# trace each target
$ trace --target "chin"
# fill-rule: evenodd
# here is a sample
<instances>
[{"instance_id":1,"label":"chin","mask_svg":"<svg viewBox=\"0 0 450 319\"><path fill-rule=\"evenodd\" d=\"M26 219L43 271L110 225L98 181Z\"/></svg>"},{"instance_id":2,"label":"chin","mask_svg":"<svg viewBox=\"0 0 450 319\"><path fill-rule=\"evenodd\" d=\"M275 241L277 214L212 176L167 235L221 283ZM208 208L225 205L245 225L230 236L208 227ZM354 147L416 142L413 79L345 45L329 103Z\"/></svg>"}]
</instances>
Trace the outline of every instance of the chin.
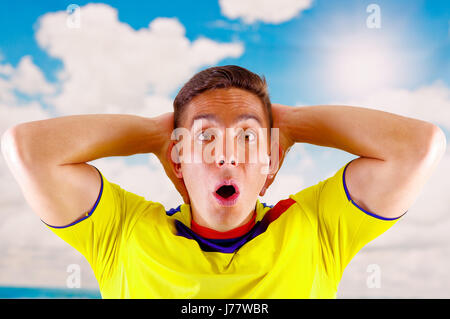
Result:
<instances>
[{"instance_id":1,"label":"chin","mask_svg":"<svg viewBox=\"0 0 450 319\"><path fill-rule=\"evenodd\" d=\"M234 228L235 224L239 223L240 219L245 217L247 215L240 206L236 204L236 205L224 207L223 206L215 205L214 209L210 210L210 212L213 212L214 216L209 216L213 218L208 218L212 221L217 225L224 228Z\"/></svg>"}]
</instances>

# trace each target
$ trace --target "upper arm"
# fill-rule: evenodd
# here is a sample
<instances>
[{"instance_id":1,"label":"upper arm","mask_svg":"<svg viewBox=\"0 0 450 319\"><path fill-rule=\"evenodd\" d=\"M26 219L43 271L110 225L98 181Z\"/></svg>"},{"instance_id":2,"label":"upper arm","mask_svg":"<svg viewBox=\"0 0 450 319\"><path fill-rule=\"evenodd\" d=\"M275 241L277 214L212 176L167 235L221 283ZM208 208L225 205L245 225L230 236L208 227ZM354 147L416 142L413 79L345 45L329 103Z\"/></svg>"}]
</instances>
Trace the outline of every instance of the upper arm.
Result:
<instances>
[{"instance_id":1,"label":"upper arm","mask_svg":"<svg viewBox=\"0 0 450 319\"><path fill-rule=\"evenodd\" d=\"M431 136L429 145L424 145L424 151L421 155L413 151L409 157L389 160L381 160L372 158L360 157L354 160L349 164L345 173L345 179L350 197L357 205L366 210L379 216L387 218L395 218L400 216L410 208L415 201L421 190L435 168L445 150L445 137L439 129Z\"/></svg>"},{"instance_id":2,"label":"upper arm","mask_svg":"<svg viewBox=\"0 0 450 319\"><path fill-rule=\"evenodd\" d=\"M320 255L320 261L326 273L338 283L346 266L357 252L368 243L382 234L396 223L400 218L386 218L361 208L348 196L345 177L346 171L354 160L340 168L334 175L292 196L300 205L304 214L308 217L313 231L316 235Z\"/></svg>"},{"instance_id":3,"label":"upper arm","mask_svg":"<svg viewBox=\"0 0 450 319\"><path fill-rule=\"evenodd\" d=\"M94 166L84 163L80 163L59 165L51 163L33 162L33 157L26 153L26 150L22 149L19 141L17 141L17 132L12 128L2 135L2 151L9 167L20 187L26 200L33 210L45 223L56 226L63 226L71 223L81 218L92 209L99 195L101 184L101 177Z\"/></svg>"}]
</instances>

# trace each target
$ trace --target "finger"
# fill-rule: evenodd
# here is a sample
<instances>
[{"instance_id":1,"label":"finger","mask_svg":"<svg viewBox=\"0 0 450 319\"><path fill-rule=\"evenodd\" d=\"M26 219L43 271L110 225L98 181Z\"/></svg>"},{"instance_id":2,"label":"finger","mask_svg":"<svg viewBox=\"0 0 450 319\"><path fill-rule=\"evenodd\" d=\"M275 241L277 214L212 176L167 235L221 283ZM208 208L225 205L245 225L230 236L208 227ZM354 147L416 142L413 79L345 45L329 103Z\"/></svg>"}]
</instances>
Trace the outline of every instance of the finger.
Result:
<instances>
[{"instance_id":1,"label":"finger","mask_svg":"<svg viewBox=\"0 0 450 319\"><path fill-rule=\"evenodd\" d=\"M265 187L264 186L259 195L262 196L264 196L267 188Z\"/></svg>"},{"instance_id":2,"label":"finger","mask_svg":"<svg viewBox=\"0 0 450 319\"><path fill-rule=\"evenodd\" d=\"M274 178L269 175L267 178L265 183L261 191L260 192L260 196L264 196L264 195L268 188L271 184L273 182Z\"/></svg>"}]
</instances>

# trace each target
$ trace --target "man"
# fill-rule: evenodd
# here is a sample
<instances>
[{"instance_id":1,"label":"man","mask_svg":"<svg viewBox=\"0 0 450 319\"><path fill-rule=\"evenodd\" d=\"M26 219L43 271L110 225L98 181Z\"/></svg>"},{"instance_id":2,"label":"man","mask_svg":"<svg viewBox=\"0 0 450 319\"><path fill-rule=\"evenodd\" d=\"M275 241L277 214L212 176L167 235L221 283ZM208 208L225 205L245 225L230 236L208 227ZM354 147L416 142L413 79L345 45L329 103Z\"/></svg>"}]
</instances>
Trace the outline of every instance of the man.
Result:
<instances>
[{"instance_id":1,"label":"man","mask_svg":"<svg viewBox=\"0 0 450 319\"><path fill-rule=\"evenodd\" d=\"M174 112L152 118L115 114L76 115L20 124L9 129L2 137L3 153L28 202L47 227L83 254L94 270L103 298L334 298L344 269L358 250L392 226L411 206L445 151L446 141L442 131L431 123L370 109L346 106L321 106L291 107L270 103L265 79L241 67L229 65L203 70L188 81L174 100ZM359 156L342 167L331 177L303 190L290 190L293 194L282 199L272 207L260 203L258 199L270 186L287 151L295 143L308 143L340 149ZM160 204L131 193L111 182L88 162L103 157L155 153L186 203L168 211ZM172 134L174 128L188 134ZM252 159L255 152L264 155Z\"/></svg>"}]
</instances>

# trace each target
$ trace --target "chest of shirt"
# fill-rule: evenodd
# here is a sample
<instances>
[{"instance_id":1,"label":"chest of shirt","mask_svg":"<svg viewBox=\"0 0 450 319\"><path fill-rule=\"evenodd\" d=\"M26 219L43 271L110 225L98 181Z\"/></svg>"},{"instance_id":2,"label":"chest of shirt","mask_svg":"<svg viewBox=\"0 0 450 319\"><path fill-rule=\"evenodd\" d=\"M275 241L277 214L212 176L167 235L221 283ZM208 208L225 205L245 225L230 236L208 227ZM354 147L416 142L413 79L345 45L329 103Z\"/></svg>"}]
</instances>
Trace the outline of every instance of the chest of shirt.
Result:
<instances>
[{"instance_id":1,"label":"chest of shirt","mask_svg":"<svg viewBox=\"0 0 450 319\"><path fill-rule=\"evenodd\" d=\"M324 294L328 298L333 297L334 292L321 266L320 251L314 230L308 222L291 214L286 214L270 225L266 231L251 239L233 253L226 253L211 251L204 251L196 240L177 235L176 229L172 223L157 223L144 219L136 224L130 237L122 244L116 271L102 289L104 297L111 292L115 297L119 296L127 298L309 298L314 294L316 298ZM318 285L329 288L317 289Z\"/></svg>"}]
</instances>

